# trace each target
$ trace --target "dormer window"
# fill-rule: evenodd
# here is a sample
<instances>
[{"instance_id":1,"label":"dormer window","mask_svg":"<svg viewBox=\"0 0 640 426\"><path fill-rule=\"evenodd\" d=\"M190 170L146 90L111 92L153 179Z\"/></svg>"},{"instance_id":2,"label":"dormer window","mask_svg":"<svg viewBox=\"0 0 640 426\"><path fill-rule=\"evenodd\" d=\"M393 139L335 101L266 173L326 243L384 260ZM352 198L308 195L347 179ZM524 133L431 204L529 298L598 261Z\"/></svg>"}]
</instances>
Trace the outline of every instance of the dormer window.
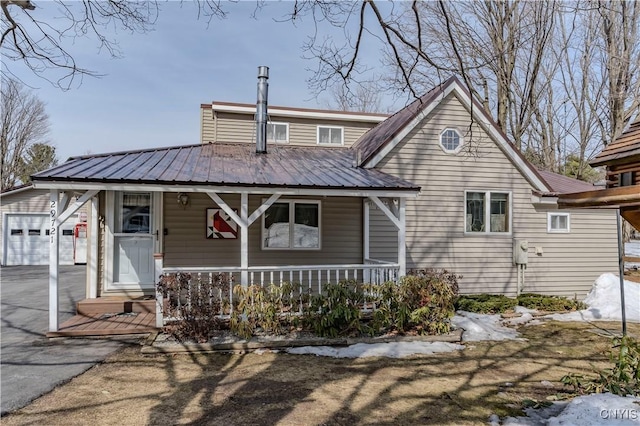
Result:
<instances>
[{"instance_id":1,"label":"dormer window","mask_svg":"<svg viewBox=\"0 0 640 426\"><path fill-rule=\"evenodd\" d=\"M441 133L440 138L440 146L444 152L453 154L458 153L461 149L464 143L462 135L458 131L457 129L447 128Z\"/></svg>"},{"instance_id":2,"label":"dormer window","mask_svg":"<svg viewBox=\"0 0 640 426\"><path fill-rule=\"evenodd\" d=\"M267 125L267 142L280 143L289 143L289 127L288 123L268 122Z\"/></svg>"},{"instance_id":3,"label":"dormer window","mask_svg":"<svg viewBox=\"0 0 640 426\"><path fill-rule=\"evenodd\" d=\"M331 126L317 126L317 143L321 145L344 145L344 131L343 127Z\"/></svg>"}]
</instances>

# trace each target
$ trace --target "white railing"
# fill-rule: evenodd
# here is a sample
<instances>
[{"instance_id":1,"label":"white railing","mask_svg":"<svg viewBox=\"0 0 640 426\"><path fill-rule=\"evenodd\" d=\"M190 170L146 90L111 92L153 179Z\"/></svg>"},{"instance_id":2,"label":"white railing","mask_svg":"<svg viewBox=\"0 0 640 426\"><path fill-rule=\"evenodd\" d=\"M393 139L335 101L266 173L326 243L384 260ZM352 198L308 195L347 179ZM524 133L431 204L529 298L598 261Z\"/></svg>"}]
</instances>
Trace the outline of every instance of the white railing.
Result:
<instances>
[{"instance_id":1,"label":"white railing","mask_svg":"<svg viewBox=\"0 0 640 426\"><path fill-rule=\"evenodd\" d=\"M157 308L162 310L162 315L158 315L158 321L162 318L163 325L170 319L165 311L168 302L179 309L183 306L190 307L196 291L198 303L209 303L216 306L221 317L233 314L234 304L233 288L237 284L252 286L267 287L273 284L280 287L287 283L292 286L300 302L299 306L301 310L303 297L322 294L323 286L329 283L337 283L342 280L354 280L359 283L380 284L390 281L397 283L399 276L399 264L367 259L365 264L281 266L256 266L247 268L248 283L241 283L243 269L239 267L162 267L163 280L172 278L174 283L166 292L156 291Z\"/></svg>"}]
</instances>

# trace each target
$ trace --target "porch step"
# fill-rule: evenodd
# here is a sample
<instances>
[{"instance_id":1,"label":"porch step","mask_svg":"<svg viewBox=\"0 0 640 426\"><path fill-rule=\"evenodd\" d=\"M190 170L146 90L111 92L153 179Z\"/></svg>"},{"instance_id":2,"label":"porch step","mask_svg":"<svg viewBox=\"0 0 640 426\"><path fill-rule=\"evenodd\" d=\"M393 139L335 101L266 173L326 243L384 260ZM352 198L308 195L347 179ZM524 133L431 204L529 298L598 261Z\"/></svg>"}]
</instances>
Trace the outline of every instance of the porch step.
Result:
<instances>
[{"instance_id":1,"label":"porch step","mask_svg":"<svg viewBox=\"0 0 640 426\"><path fill-rule=\"evenodd\" d=\"M92 315L110 313L127 313L131 312L142 313L156 313L155 307L156 301L153 299L149 300L141 299L132 299L113 297L102 297L94 299L85 299L76 303L77 315Z\"/></svg>"}]
</instances>

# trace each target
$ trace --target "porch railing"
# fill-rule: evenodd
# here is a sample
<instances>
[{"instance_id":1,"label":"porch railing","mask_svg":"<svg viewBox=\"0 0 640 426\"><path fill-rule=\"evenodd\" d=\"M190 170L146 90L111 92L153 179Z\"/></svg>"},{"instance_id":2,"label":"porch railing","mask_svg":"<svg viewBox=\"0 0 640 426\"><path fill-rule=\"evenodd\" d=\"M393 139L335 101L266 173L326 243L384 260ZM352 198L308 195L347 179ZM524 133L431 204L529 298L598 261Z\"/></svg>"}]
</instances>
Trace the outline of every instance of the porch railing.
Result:
<instances>
[{"instance_id":1,"label":"porch railing","mask_svg":"<svg viewBox=\"0 0 640 426\"><path fill-rule=\"evenodd\" d=\"M390 281L397 282L399 277L399 264L370 259L366 259L364 264L280 266L256 266L247 268L248 286L268 287L272 284L281 287L288 282L296 293L295 297L300 299L299 309L301 310L303 295L310 296L321 294L326 283L336 283L342 280L354 280L360 283L380 284ZM171 319L165 311L167 302L188 307L197 291L199 303L205 300L219 307L219 316L226 316L233 313L234 305L234 294L233 289L237 284L241 284L242 268L238 267L162 267L162 276L178 278L181 284L172 287L170 291L164 294L160 291L156 291L157 311L157 326L161 326Z\"/></svg>"}]
</instances>

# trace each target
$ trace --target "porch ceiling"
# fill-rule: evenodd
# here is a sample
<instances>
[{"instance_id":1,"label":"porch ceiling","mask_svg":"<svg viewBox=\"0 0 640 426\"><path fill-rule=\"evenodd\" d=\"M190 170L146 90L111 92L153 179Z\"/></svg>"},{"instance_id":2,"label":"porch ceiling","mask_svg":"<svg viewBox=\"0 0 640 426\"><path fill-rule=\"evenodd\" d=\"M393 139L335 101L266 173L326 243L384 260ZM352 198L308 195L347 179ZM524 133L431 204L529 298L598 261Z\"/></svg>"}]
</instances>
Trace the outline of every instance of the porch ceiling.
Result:
<instances>
[{"instance_id":1,"label":"porch ceiling","mask_svg":"<svg viewBox=\"0 0 640 426\"><path fill-rule=\"evenodd\" d=\"M420 189L417 185L374 169L366 169L355 166L355 153L351 149L289 146L269 146L268 154L256 154L254 144L214 143L76 157L71 158L63 164L32 176L34 186L42 188L56 188L65 183L77 188L96 188L95 184L103 184L106 189L115 185L153 185L166 187L187 186L194 188L230 187L240 191L244 188L296 188L340 190L394 191L417 194Z\"/></svg>"}]
</instances>

